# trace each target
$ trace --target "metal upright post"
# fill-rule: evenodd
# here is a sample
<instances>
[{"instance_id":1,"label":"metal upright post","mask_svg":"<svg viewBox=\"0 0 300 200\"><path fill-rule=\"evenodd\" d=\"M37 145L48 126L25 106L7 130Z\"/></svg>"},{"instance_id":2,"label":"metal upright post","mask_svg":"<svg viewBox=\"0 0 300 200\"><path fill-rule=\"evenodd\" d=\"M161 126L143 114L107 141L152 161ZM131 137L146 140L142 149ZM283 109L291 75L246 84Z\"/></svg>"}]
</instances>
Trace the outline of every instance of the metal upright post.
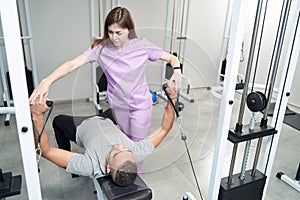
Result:
<instances>
[{"instance_id":1,"label":"metal upright post","mask_svg":"<svg viewBox=\"0 0 300 200\"><path fill-rule=\"evenodd\" d=\"M29 106L28 95L26 84L26 80L24 68L25 68L24 64L20 31L16 1L8 0L0 0L0 11L7 58L8 66L10 73L11 87L14 100L14 104L16 111L16 120L22 158L25 176L28 195L28 199L41 200L41 192L36 161L36 155L33 134L31 118Z\"/></svg>"},{"instance_id":2,"label":"metal upright post","mask_svg":"<svg viewBox=\"0 0 300 200\"><path fill-rule=\"evenodd\" d=\"M296 8L293 19L291 35L287 36L290 38L288 46L282 74L279 88L278 93L279 97L278 97L275 105L274 112L273 116L277 116L272 118L272 126L274 126L278 132L276 135L268 137L267 146L266 144L264 158L261 165L267 177L266 184L265 188L268 186L271 172L276 152L281 132L281 130L285 113L285 109L287 105L290 94L292 84L295 72L299 58L300 54L300 1L296 1ZM266 189L264 191L264 198L266 191Z\"/></svg>"},{"instance_id":3,"label":"metal upright post","mask_svg":"<svg viewBox=\"0 0 300 200\"><path fill-rule=\"evenodd\" d=\"M97 65L93 63L92 66L92 78L93 88L93 96L91 100L94 104L97 110L101 110L101 108L98 104L97 99L97 93L98 95L97 86L96 69ZM90 0L90 18L91 40L92 42L95 38L95 0ZM100 8L100 6L97 7ZM100 26L100 23L99 24Z\"/></svg>"},{"instance_id":4,"label":"metal upright post","mask_svg":"<svg viewBox=\"0 0 300 200\"><path fill-rule=\"evenodd\" d=\"M241 0L235 0L233 6L232 23L230 29L230 38L233 38L229 41L228 52L228 66L229 66L226 70L224 88L222 95L220 106L220 111L218 119L217 136L213 160L208 193L208 200L213 200L218 199L218 197L221 179L224 160L226 149L227 138L234 101L235 88L239 65L240 55L240 47L241 47L244 28L244 17L241 10L243 5Z\"/></svg>"},{"instance_id":5,"label":"metal upright post","mask_svg":"<svg viewBox=\"0 0 300 200\"><path fill-rule=\"evenodd\" d=\"M96 22L95 17L96 17L95 10L96 5L95 0L90 0L90 22L91 38L91 42L95 39L100 39L101 37L100 26L102 25L103 17L104 13L100 13L100 8L103 8L103 12L104 10L103 5L99 5L101 4L101 0L99 1L100 0L97 1L98 5L97 8L99 9L97 10L99 14L97 15L99 19L98 18L99 32L100 33L96 34L95 25ZM99 91L97 83L97 75L96 68L98 67L96 63L94 62L92 65L92 78L93 88L92 86L93 92L93 96L91 100L94 104L96 108L98 111L102 111L102 109L100 105L99 104Z\"/></svg>"},{"instance_id":6,"label":"metal upright post","mask_svg":"<svg viewBox=\"0 0 300 200\"><path fill-rule=\"evenodd\" d=\"M28 0L24 0L25 15L26 19L27 27L28 36L27 36L29 44L30 53L31 59L31 66L33 75L33 79L34 87L38 86L39 82L38 78L36 62L35 55L34 47L33 43L32 30L30 14L29 4Z\"/></svg>"},{"instance_id":7,"label":"metal upright post","mask_svg":"<svg viewBox=\"0 0 300 200\"><path fill-rule=\"evenodd\" d=\"M228 47L228 42L230 38L229 37L230 23L232 18L232 14L233 2L235 0L228 0L227 3L227 7L225 20L223 32L223 38L221 48L221 52L220 59L219 68L217 76L217 86L220 86L221 84L220 80L220 76L224 76L221 73L223 59L225 59L227 55Z\"/></svg>"}]
</instances>

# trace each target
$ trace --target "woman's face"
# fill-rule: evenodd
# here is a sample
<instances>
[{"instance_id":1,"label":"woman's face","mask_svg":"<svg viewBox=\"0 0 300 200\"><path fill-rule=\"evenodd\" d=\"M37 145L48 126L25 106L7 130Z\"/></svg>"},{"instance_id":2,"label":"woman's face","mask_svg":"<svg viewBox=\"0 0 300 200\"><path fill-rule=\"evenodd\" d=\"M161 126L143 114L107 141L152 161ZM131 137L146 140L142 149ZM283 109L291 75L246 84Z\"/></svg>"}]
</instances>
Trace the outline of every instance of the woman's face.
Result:
<instances>
[{"instance_id":1,"label":"woman's face","mask_svg":"<svg viewBox=\"0 0 300 200\"><path fill-rule=\"evenodd\" d=\"M108 34L110 39L113 44L117 49L121 49L125 48L129 41L129 30L127 28L123 28L118 25L116 23L109 26L108 27Z\"/></svg>"}]
</instances>

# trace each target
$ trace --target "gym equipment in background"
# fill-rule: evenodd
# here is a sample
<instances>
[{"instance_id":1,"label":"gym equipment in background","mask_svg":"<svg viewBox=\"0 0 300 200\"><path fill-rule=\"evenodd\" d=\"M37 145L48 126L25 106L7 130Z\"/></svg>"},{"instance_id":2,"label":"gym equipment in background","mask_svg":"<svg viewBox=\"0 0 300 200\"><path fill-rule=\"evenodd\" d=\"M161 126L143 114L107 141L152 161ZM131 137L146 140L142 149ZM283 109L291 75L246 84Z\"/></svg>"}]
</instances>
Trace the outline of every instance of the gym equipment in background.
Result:
<instances>
[{"instance_id":1,"label":"gym equipment in background","mask_svg":"<svg viewBox=\"0 0 300 200\"><path fill-rule=\"evenodd\" d=\"M26 83L27 83L28 96L30 96L34 89L34 88L38 83L37 73L35 60L35 56L32 37L32 33L31 24L29 4L28 0L22 0L20 1L16 1L19 23L21 38L22 47L23 53L23 57L25 64ZM10 115L15 113L13 105L13 100L11 87L10 80L9 71L7 71L5 76L5 63L2 57L2 47L0 53L0 59L2 63L0 63L1 76L3 88L3 99L4 107L0 108L0 114L6 114L5 123L4 121L5 126L10 126ZM4 39L3 37L0 39ZM21 15L24 14L24 16Z\"/></svg>"},{"instance_id":2,"label":"gym equipment in background","mask_svg":"<svg viewBox=\"0 0 300 200\"><path fill-rule=\"evenodd\" d=\"M270 125L268 122L268 112L273 92L282 48L286 30L287 22L291 6L291 1L287 0L282 2L282 8L278 27L270 63L265 89L262 93L265 97L255 91L253 86L249 88L249 82L251 73L254 54L256 52L257 56L252 85L254 85L257 71L257 64L260 51L255 51L255 45L258 43L260 48L264 26L265 14L261 27L260 41L257 43L257 37L260 15L263 5L262 1L258 1L257 6L256 13L245 78L245 82L239 110L238 121L235 127L229 130L227 139L233 143L233 148L231 162L229 172L229 176L221 179L221 184L219 190L218 199L246 199L256 200L262 199L268 182L268 176L271 172L274 157L277 146L288 97L290 96L290 90L296 64L298 59L299 51L299 32L298 27L300 3L296 2L297 7L294 16L290 34L285 63L283 67L280 85L276 101L275 112ZM226 73L225 77L224 92L222 96L221 111L226 110L221 113L218 120L222 120L221 116L229 113L234 102L230 94L235 94L231 91L234 81L229 77L236 77L238 65L236 60L231 59L237 57L237 46L243 42L240 36L229 44L230 53L229 60L231 68ZM218 165L225 160L220 158L220 153L226 146L222 140L226 134L226 130L219 133L223 134L217 142L214 158L209 195L208 199L217 199L215 192L222 168ZM241 11L240 6L242 1L235 1L234 6L232 30L232 34L242 35L240 31L242 26L239 18ZM238 145L242 142L246 142L242 162L240 173L233 175ZM251 141L257 138L257 144L254 156L252 169L246 170L249 154ZM258 170L257 166L262 145L262 141L264 137L268 138L265 151L265 155L261 165L262 169ZM249 124L243 126L243 117L245 110L246 99L248 99L248 106L252 114ZM260 113L263 115L260 122L256 123L254 117ZM229 124L219 121L218 127L223 128L231 123L226 120ZM265 3L265 13L266 13L268 3ZM248 89L251 89L249 94Z\"/></svg>"},{"instance_id":3,"label":"gym equipment in background","mask_svg":"<svg viewBox=\"0 0 300 200\"><path fill-rule=\"evenodd\" d=\"M300 162L298 168L298 169L296 173L295 179L294 180L286 175L282 172L278 172L276 175L277 179L278 178L292 187L299 192L300 192Z\"/></svg>"},{"instance_id":4,"label":"gym equipment in background","mask_svg":"<svg viewBox=\"0 0 300 200\"><path fill-rule=\"evenodd\" d=\"M263 1L259 0L257 6L250 49L246 71L245 84L241 99L238 120L234 129L229 129L228 140L234 144L229 172L229 176L222 179L219 194L219 199L231 199L259 200L262 198L266 179L266 175L257 169L257 164L261 148L263 137L270 136L276 134L277 132L273 126L268 125L267 120L267 115L272 94L278 67L278 62L274 62L272 61L268 72L273 72L269 77L265 88L269 89L267 98L265 95L266 91L263 93L258 91L254 91L253 85L249 94L248 93L248 85L250 80L255 48L261 13L263 5ZM287 1L287 3L282 5L282 11L284 13L281 17L278 30L276 40L277 45L274 46L275 59L278 61L279 59L283 42L291 1ZM238 146L241 142L246 142L241 169L240 173L233 175L233 171L235 163ZM246 170L249 155L251 140L258 139L252 170ZM248 107L253 113L249 125L243 125L243 117L245 110L245 105L246 101ZM256 123L254 118L256 112L264 112L263 118L262 118L260 123ZM257 64L253 76L253 83L254 83L257 70ZM265 15L264 15L261 33L262 35L265 19ZM267 4L266 2L265 11L267 10Z\"/></svg>"},{"instance_id":5,"label":"gym equipment in background","mask_svg":"<svg viewBox=\"0 0 300 200\"><path fill-rule=\"evenodd\" d=\"M22 179L21 175L13 176L12 177L12 172L10 172L2 173L2 169L0 167L0 199L8 197L17 195L21 193L21 185Z\"/></svg>"},{"instance_id":6,"label":"gym equipment in background","mask_svg":"<svg viewBox=\"0 0 300 200\"><path fill-rule=\"evenodd\" d=\"M9 88L8 83L6 79L4 67L4 61L2 57L2 53L0 50L0 67L1 77L3 89L3 96L2 94L3 100L3 107L0 107L0 114L5 114L5 119L4 124L5 126L9 126L10 124L10 120L11 114L15 114L15 109L13 106L11 101L10 100Z\"/></svg>"},{"instance_id":7,"label":"gym equipment in background","mask_svg":"<svg viewBox=\"0 0 300 200\"><path fill-rule=\"evenodd\" d=\"M102 113L103 111L100 105L101 101L106 101L107 99L107 92L106 94L107 86L107 79L104 73L103 72L102 68L99 66L97 66L95 70L96 70L96 76L92 78L96 78L96 82L95 87L94 86L96 98L93 98L94 105L96 106L98 113Z\"/></svg>"},{"instance_id":8,"label":"gym equipment in background","mask_svg":"<svg viewBox=\"0 0 300 200\"><path fill-rule=\"evenodd\" d=\"M151 90L149 90L150 93L152 97L152 100L153 104L157 104L158 103L158 99L156 94L157 93Z\"/></svg>"},{"instance_id":9,"label":"gym equipment in background","mask_svg":"<svg viewBox=\"0 0 300 200\"><path fill-rule=\"evenodd\" d=\"M166 20L164 45L164 49L168 49L170 53L177 57L180 62L180 66L182 75L182 81L186 83L187 87L185 92L181 89L179 95L189 102L194 104L194 99L189 95L190 89L190 79L184 76L184 64L186 45L187 36L188 20L189 16L190 0L179 1L173 0L174 1L168 0L167 3ZM161 83L163 83L172 76L173 70L170 63L164 63L162 69L162 79ZM167 100L165 95L164 95L163 91L160 91L156 94L165 100ZM171 22L168 20L171 19Z\"/></svg>"}]
</instances>

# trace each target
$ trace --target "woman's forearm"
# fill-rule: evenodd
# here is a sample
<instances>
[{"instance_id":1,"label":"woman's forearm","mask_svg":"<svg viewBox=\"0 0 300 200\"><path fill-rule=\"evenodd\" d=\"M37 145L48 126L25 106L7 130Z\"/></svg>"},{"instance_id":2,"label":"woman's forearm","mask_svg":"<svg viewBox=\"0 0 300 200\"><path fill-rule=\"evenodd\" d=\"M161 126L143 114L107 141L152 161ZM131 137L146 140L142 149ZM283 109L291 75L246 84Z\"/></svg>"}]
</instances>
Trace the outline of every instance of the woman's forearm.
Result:
<instances>
[{"instance_id":1,"label":"woman's forearm","mask_svg":"<svg viewBox=\"0 0 300 200\"><path fill-rule=\"evenodd\" d=\"M70 73L81 66L87 63L88 61L86 57L87 56L81 55L71 60L67 61L61 65L55 70L47 77L44 80L51 84L52 84L59 79Z\"/></svg>"}]
</instances>

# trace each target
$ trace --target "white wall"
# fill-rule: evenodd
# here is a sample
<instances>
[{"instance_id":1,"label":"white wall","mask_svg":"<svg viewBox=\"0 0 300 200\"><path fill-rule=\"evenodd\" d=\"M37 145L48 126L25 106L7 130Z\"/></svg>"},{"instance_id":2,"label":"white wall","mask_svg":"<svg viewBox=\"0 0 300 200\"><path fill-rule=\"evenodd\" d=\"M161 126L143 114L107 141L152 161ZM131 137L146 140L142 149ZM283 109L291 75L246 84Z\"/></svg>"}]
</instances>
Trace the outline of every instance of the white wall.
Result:
<instances>
[{"instance_id":1,"label":"white wall","mask_svg":"<svg viewBox=\"0 0 300 200\"><path fill-rule=\"evenodd\" d=\"M38 76L40 81L61 64L69 59L79 55L87 49L90 45L90 23L89 16L90 6L88 0L66 0L62 1L58 0L30 0L31 15L34 43L35 47L36 61L38 69ZM90 97L92 89L91 86L91 67L89 65L76 71L53 84L50 91L49 97L56 100L60 100L84 98Z\"/></svg>"},{"instance_id":2,"label":"white wall","mask_svg":"<svg viewBox=\"0 0 300 200\"><path fill-rule=\"evenodd\" d=\"M187 48L187 53L186 55L191 57L191 59L201 74L201 78L203 82L202 85L214 85L216 81L218 70L220 58L222 39L223 39L223 30L225 21L226 13L227 1L217 0L202 0L204 1L191 0L190 15L190 19L188 31L188 34L192 41L193 41L194 45L190 45L195 48ZM191 79L197 79L197 77L193 77L191 72Z\"/></svg>"},{"instance_id":3,"label":"white wall","mask_svg":"<svg viewBox=\"0 0 300 200\"><path fill-rule=\"evenodd\" d=\"M80 54L88 48L91 42L90 33L90 0L66 0L62 1L56 0L29 0L30 6L35 51L38 70L38 77L40 81L62 63ZM184 64L185 76L191 79L192 87L205 86L214 85L217 81L217 76L219 69L219 63L224 58L221 58L221 47L223 36L223 31L226 14L227 1L219 0L190 0L190 5L188 29ZM167 4L167 0L121 0L121 5L126 6L131 12L135 20L138 36L145 37L164 49L164 39ZM87 98L92 96L91 65L88 65L56 82L51 88L49 97L55 100L63 100ZM261 51L262 58L259 62L261 66L257 78L258 82L264 82L266 70L268 69L270 60L269 57L273 47L273 39L276 32L281 3L278 1L270 1L270 13L267 14L267 18L272 20L267 23L265 28L270 30L264 31L263 44ZM256 6L256 1L249 1L249 8L245 13L248 19L245 33L245 60L241 65L240 73L244 74L247 61L252 29ZM150 83L159 83L161 79L161 62L149 64L147 78ZM291 103L299 105L300 94L294 84L290 101ZM298 68L294 82L299 82L296 78L300 72ZM284 60L284 54L281 59ZM168 20L172 20L169 16Z\"/></svg>"}]
</instances>

